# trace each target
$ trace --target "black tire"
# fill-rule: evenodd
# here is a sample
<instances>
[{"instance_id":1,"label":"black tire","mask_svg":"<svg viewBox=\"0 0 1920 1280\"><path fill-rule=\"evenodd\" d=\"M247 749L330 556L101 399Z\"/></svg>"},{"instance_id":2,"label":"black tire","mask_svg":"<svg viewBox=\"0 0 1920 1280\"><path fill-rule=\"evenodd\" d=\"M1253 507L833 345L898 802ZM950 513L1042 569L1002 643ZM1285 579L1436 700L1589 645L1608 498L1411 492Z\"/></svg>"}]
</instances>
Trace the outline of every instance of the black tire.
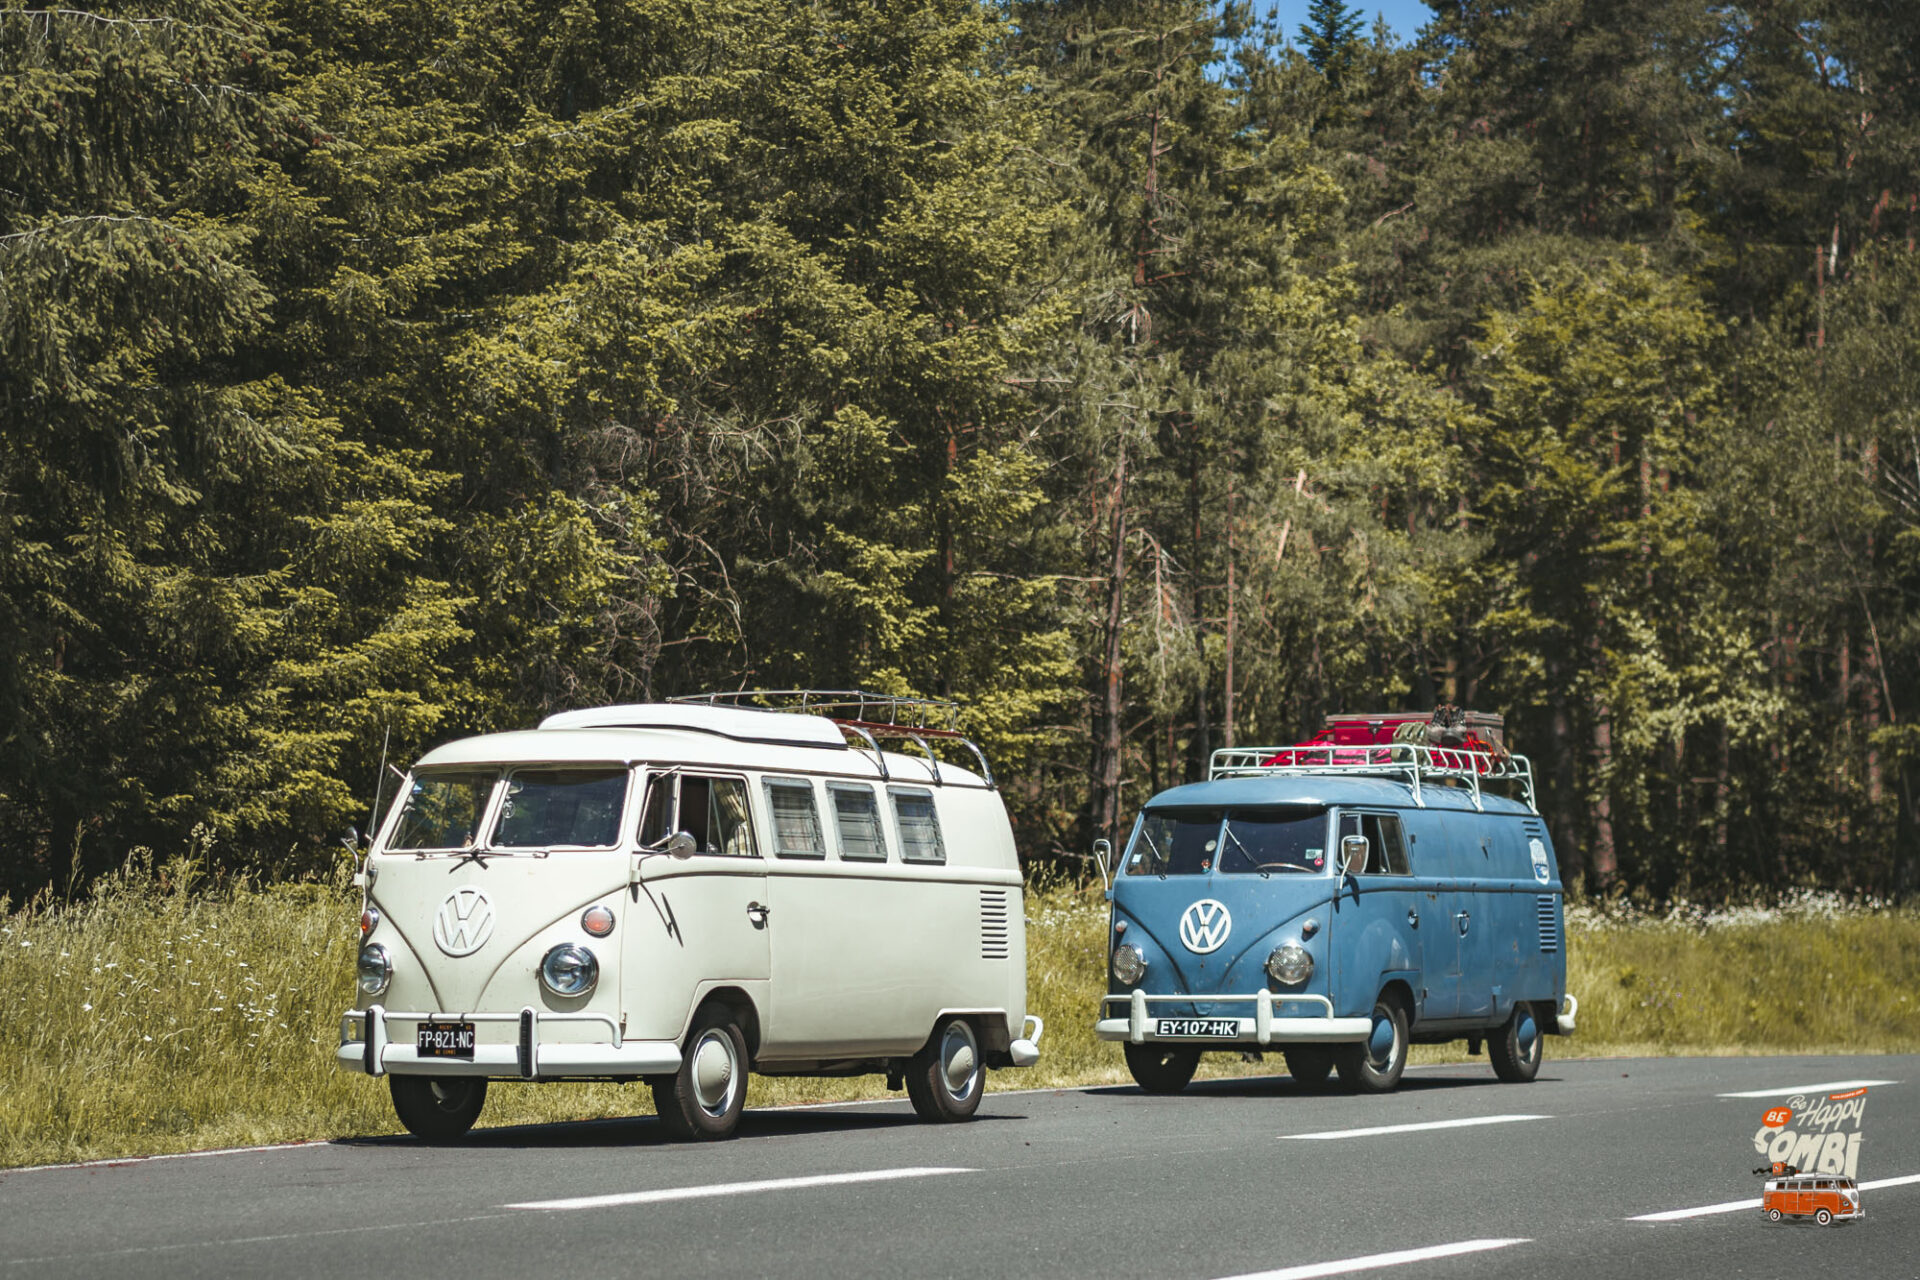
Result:
<instances>
[{"instance_id":1,"label":"black tire","mask_svg":"<svg viewBox=\"0 0 1920 1280\"><path fill-rule=\"evenodd\" d=\"M1768 1210L1767 1215L1769 1221L1776 1223L1781 1221L1783 1215L1781 1209L1775 1208Z\"/></svg>"},{"instance_id":2,"label":"black tire","mask_svg":"<svg viewBox=\"0 0 1920 1280\"><path fill-rule=\"evenodd\" d=\"M484 1078L389 1075L389 1086L395 1112L408 1132L426 1142L437 1143L454 1141L465 1135L477 1120L486 1100L487 1082Z\"/></svg>"},{"instance_id":3,"label":"black tire","mask_svg":"<svg viewBox=\"0 0 1920 1280\"><path fill-rule=\"evenodd\" d=\"M738 1126L747 1090L748 1063L745 1040L730 1009L718 1004L705 1006L695 1018L686 1040L681 1066L674 1076L653 1078L652 1087L656 1110L670 1137L680 1141L709 1141L730 1138Z\"/></svg>"},{"instance_id":4,"label":"black tire","mask_svg":"<svg viewBox=\"0 0 1920 1280\"><path fill-rule=\"evenodd\" d=\"M1316 1046L1304 1046L1282 1050L1289 1073L1300 1087L1306 1090L1318 1092L1324 1089L1334 1066L1334 1057L1330 1050Z\"/></svg>"},{"instance_id":5,"label":"black tire","mask_svg":"<svg viewBox=\"0 0 1920 1280\"><path fill-rule=\"evenodd\" d=\"M906 1091L917 1115L925 1122L951 1123L969 1120L978 1109L985 1090L985 1071L983 1057L975 1030L965 1018L946 1018L936 1029L928 1044L910 1059L905 1074Z\"/></svg>"},{"instance_id":6,"label":"black tire","mask_svg":"<svg viewBox=\"0 0 1920 1280\"><path fill-rule=\"evenodd\" d=\"M1189 1084L1197 1068L1200 1057L1200 1050L1149 1043L1137 1045L1129 1042L1123 1045L1128 1069L1140 1088L1149 1094L1168 1095L1180 1093Z\"/></svg>"},{"instance_id":7,"label":"black tire","mask_svg":"<svg viewBox=\"0 0 1920 1280\"><path fill-rule=\"evenodd\" d=\"M1489 1057L1497 1077L1506 1083L1528 1083L1536 1077L1542 1061L1545 1036L1540 1027L1532 1006L1523 1002L1516 1004L1507 1022L1488 1038Z\"/></svg>"},{"instance_id":8,"label":"black tire","mask_svg":"<svg viewBox=\"0 0 1920 1280\"><path fill-rule=\"evenodd\" d=\"M1357 1092L1374 1093L1390 1092L1397 1086L1408 1060L1409 1049L1407 1016L1397 1000L1384 993L1376 1001L1372 1014L1374 1030L1369 1040L1352 1046L1343 1046L1336 1052L1334 1061L1343 1084Z\"/></svg>"},{"instance_id":9,"label":"black tire","mask_svg":"<svg viewBox=\"0 0 1920 1280\"><path fill-rule=\"evenodd\" d=\"M1830 1225L1833 1219L1830 1211L1825 1208L1820 1208L1815 1215L1815 1219L1818 1225L1822 1226L1826 1226Z\"/></svg>"}]
</instances>

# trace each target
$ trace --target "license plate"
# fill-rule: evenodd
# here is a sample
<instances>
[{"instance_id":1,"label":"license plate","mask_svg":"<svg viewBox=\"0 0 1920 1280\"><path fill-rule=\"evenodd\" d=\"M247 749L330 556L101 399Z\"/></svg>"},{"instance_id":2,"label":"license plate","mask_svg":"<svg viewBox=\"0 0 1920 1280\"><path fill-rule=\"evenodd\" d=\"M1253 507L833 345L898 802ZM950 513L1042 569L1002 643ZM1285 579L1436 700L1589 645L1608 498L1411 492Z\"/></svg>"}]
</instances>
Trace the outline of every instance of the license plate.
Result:
<instances>
[{"instance_id":1,"label":"license plate","mask_svg":"<svg viewBox=\"0 0 1920 1280\"><path fill-rule=\"evenodd\" d=\"M1162 1037L1201 1038L1236 1038L1239 1030L1238 1019L1162 1018L1157 1020L1156 1034Z\"/></svg>"},{"instance_id":2,"label":"license plate","mask_svg":"<svg viewBox=\"0 0 1920 1280\"><path fill-rule=\"evenodd\" d=\"M470 1022L441 1022L427 1021L419 1024L417 1032L417 1052L420 1057L473 1059L475 1050L475 1037L474 1024Z\"/></svg>"}]
</instances>

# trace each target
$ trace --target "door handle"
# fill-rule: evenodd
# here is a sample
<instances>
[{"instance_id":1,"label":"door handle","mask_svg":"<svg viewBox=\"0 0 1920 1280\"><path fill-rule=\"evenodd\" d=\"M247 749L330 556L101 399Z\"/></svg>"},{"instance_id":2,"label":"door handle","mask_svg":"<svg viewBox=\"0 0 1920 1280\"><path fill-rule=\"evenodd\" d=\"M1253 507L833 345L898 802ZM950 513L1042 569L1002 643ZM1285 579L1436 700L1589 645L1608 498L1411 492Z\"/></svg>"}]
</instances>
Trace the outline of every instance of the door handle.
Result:
<instances>
[{"instance_id":1,"label":"door handle","mask_svg":"<svg viewBox=\"0 0 1920 1280\"><path fill-rule=\"evenodd\" d=\"M746 909L750 919L756 928L764 927L770 914L770 907L756 902L750 902Z\"/></svg>"},{"instance_id":2,"label":"door handle","mask_svg":"<svg viewBox=\"0 0 1920 1280\"><path fill-rule=\"evenodd\" d=\"M1416 909L1410 908L1407 915L1407 920L1410 927L1418 929L1420 917Z\"/></svg>"},{"instance_id":3,"label":"door handle","mask_svg":"<svg viewBox=\"0 0 1920 1280\"><path fill-rule=\"evenodd\" d=\"M1470 913L1463 911L1457 914L1459 933L1463 936L1469 932Z\"/></svg>"}]
</instances>

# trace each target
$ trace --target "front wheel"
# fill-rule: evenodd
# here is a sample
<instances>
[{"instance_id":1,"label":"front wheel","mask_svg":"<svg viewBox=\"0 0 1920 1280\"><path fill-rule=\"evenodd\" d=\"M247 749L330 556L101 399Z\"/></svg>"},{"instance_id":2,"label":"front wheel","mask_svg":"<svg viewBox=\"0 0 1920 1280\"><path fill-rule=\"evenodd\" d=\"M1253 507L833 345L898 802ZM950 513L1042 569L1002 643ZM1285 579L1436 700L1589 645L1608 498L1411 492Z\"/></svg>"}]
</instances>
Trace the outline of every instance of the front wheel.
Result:
<instances>
[{"instance_id":1,"label":"front wheel","mask_svg":"<svg viewBox=\"0 0 1920 1280\"><path fill-rule=\"evenodd\" d=\"M745 1040L730 1010L721 1005L709 1005L695 1018L680 1068L674 1076L654 1079L652 1086L656 1111L671 1137L683 1141L719 1140L733 1136L743 1110L747 1083Z\"/></svg>"},{"instance_id":2,"label":"front wheel","mask_svg":"<svg viewBox=\"0 0 1920 1280\"><path fill-rule=\"evenodd\" d=\"M1333 1056L1329 1051L1317 1047L1308 1046L1282 1050L1289 1074L1304 1090L1319 1091L1324 1087L1334 1066Z\"/></svg>"},{"instance_id":3,"label":"front wheel","mask_svg":"<svg viewBox=\"0 0 1920 1280\"><path fill-rule=\"evenodd\" d=\"M1770 1222L1777 1223L1781 1221L1783 1215L1781 1210L1777 1208L1773 1208L1768 1211L1767 1216Z\"/></svg>"},{"instance_id":4,"label":"front wheel","mask_svg":"<svg viewBox=\"0 0 1920 1280\"><path fill-rule=\"evenodd\" d=\"M947 1123L969 1120L979 1107L984 1090L984 1066L976 1034L968 1021L958 1017L945 1020L925 1047L910 1060L905 1075L906 1090L916 1114L926 1122Z\"/></svg>"},{"instance_id":5,"label":"front wheel","mask_svg":"<svg viewBox=\"0 0 1920 1280\"><path fill-rule=\"evenodd\" d=\"M1488 1040L1489 1056L1497 1077L1505 1083L1530 1083L1536 1077L1542 1061L1544 1040L1530 1004L1516 1004L1507 1023Z\"/></svg>"},{"instance_id":6,"label":"front wheel","mask_svg":"<svg viewBox=\"0 0 1920 1280\"><path fill-rule=\"evenodd\" d=\"M426 1142L450 1142L462 1137L474 1124L484 1105L487 1087L486 1079L424 1077L407 1075L388 1075L390 1091L396 1114L407 1131Z\"/></svg>"},{"instance_id":7,"label":"front wheel","mask_svg":"<svg viewBox=\"0 0 1920 1280\"><path fill-rule=\"evenodd\" d=\"M1817 1224L1821 1226L1827 1226L1831 1224L1833 1216L1829 1210L1822 1208L1817 1211L1815 1217Z\"/></svg>"},{"instance_id":8,"label":"front wheel","mask_svg":"<svg viewBox=\"0 0 1920 1280\"><path fill-rule=\"evenodd\" d=\"M1357 1045L1343 1046L1336 1055L1335 1064L1344 1085L1358 1092L1383 1093L1396 1088L1407 1063L1409 1050L1407 1018L1398 1001L1384 994L1376 1000L1372 1015L1372 1028L1368 1039Z\"/></svg>"},{"instance_id":9,"label":"front wheel","mask_svg":"<svg viewBox=\"0 0 1920 1280\"><path fill-rule=\"evenodd\" d=\"M1196 1071L1200 1056L1200 1050L1168 1047L1164 1045L1125 1043L1124 1052L1129 1071L1141 1089L1150 1094L1166 1095L1179 1093L1188 1085Z\"/></svg>"}]
</instances>

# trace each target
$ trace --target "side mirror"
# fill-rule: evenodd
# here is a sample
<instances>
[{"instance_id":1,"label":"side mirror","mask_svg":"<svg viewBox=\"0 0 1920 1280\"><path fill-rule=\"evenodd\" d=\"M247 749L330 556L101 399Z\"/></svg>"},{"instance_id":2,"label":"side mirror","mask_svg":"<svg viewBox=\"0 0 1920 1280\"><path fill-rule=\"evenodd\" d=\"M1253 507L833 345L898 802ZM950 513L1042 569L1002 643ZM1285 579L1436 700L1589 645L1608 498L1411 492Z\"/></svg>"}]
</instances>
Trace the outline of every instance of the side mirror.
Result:
<instances>
[{"instance_id":1,"label":"side mirror","mask_svg":"<svg viewBox=\"0 0 1920 1280\"><path fill-rule=\"evenodd\" d=\"M1358 835L1350 835L1342 838L1340 846L1341 870L1343 875L1354 875L1362 871L1367 861L1369 850L1369 843L1366 837Z\"/></svg>"},{"instance_id":2,"label":"side mirror","mask_svg":"<svg viewBox=\"0 0 1920 1280\"><path fill-rule=\"evenodd\" d=\"M356 825L349 824L340 835L341 842L351 851L357 854L360 850L361 842L361 836Z\"/></svg>"},{"instance_id":3,"label":"side mirror","mask_svg":"<svg viewBox=\"0 0 1920 1280\"><path fill-rule=\"evenodd\" d=\"M1103 881L1103 888L1109 895L1111 892L1112 866L1112 845L1106 838L1094 840L1092 853L1101 873Z\"/></svg>"},{"instance_id":4,"label":"side mirror","mask_svg":"<svg viewBox=\"0 0 1920 1280\"><path fill-rule=\"evenodd\" d=\"M691 833L680 831L672 834L665 842L663 851L672 857L678 859L689 859L697 850L697 844Z\"/></svg>"}]
</instances>

